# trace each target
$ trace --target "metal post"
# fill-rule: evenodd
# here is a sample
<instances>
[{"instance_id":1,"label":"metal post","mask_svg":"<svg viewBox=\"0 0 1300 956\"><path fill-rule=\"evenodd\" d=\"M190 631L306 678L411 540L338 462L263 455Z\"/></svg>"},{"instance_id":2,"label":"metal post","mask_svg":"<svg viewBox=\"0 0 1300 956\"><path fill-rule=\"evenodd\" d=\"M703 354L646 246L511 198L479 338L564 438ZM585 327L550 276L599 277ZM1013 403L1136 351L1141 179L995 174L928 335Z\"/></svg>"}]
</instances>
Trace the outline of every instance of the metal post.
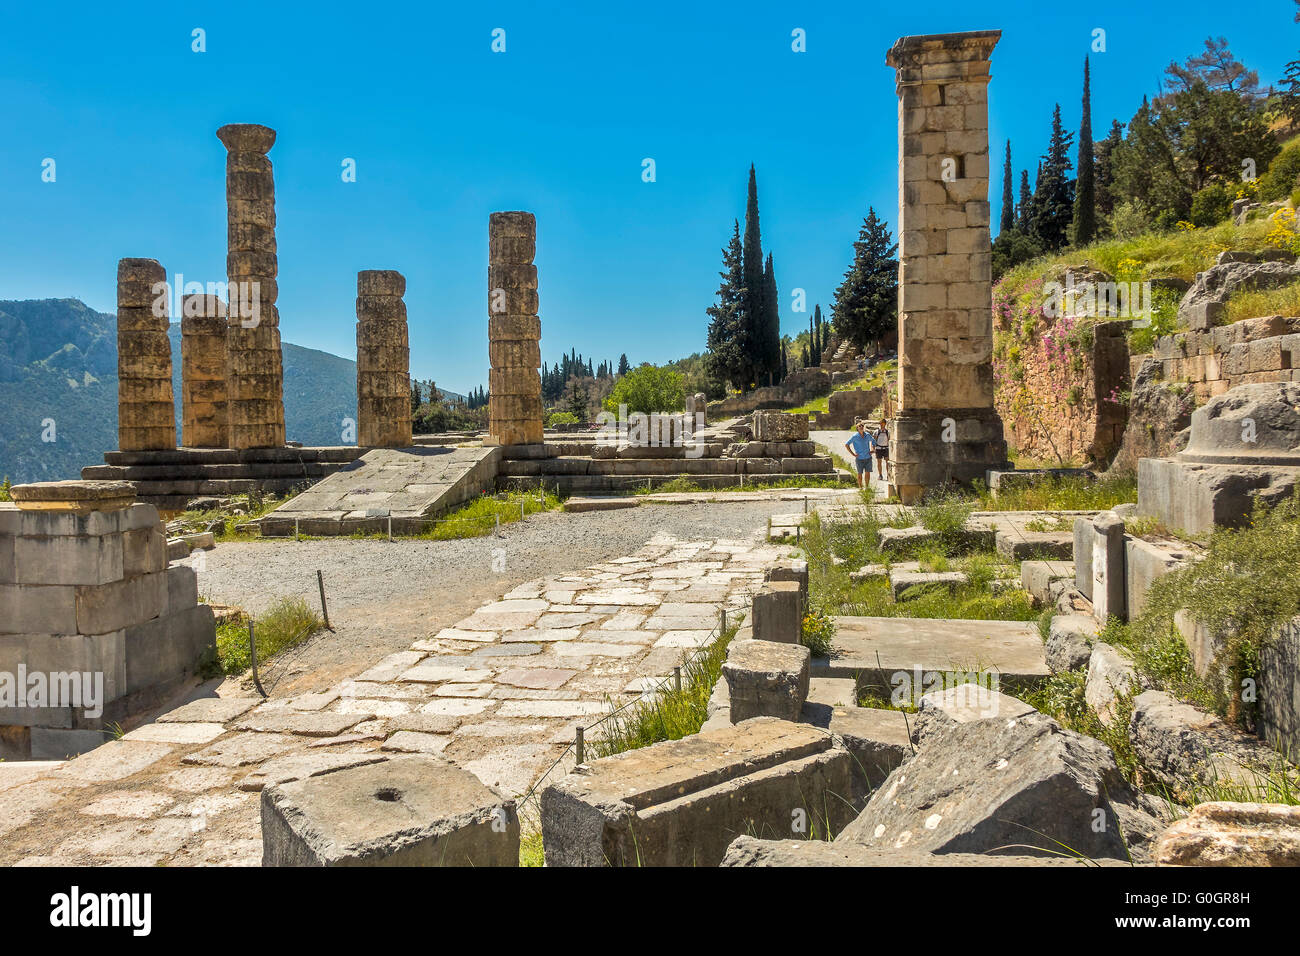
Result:
<instances>
[{"instance_id":1,"label":"metal post","mask_svg":"<svg viewBox=\"0 0 1300 956\"><path fill-rule=\"evenodd\" d=\"M725 606L721 608L721 630L724 634L727 629L727 610Z\"/></svg>"},{"instance_id":2,"label":"metal post","mask_svg":"<svg viewBox=\"0 0 1300 956\"><path fill-rule=\"evenodd\" d=\"M389 542L393 541L392 540L392 518L390 514L387 518L387 537Z\"/></svg>"},{"instance_id":3,"label":"metal post","mask_svg":"<svg viewBox=\"0 0 1300 956\"><path fill-rule=\"evenodd\" d=\"M520 504L520 519L522 522L525 518L525 501L524 497L521 497Z\"/></svg>"},{"instance_id":4,"label":"metal post","mask_svg":"<svg viewBox=\"0 0 1300 956\"><path fill-rule=\"evenodd\" d=\"M330 624L328 614L322 571L318 569L317 572L319 593L325 628L332 631L333 629Z\"/></svg>"},{"instance_id":5,"label":"metal post","mask_svg":"<svg viewBox=\"0 0 1300 956\"><path fill-rule=\"evenodd\" d=\"M681 666L675 666L673 670L675 689L677 693L680 693L682 688L681 677Z\"/></svg>"},{"instance_id":6,"label":"metal post","mask_svg":"<svg viewBox=\"0 0 1300 956\"><path fill-rule=\"evenodd\" d=\"M584 728L580 725L575 728L575 745L576 763L580 765L585 763Z\"/></svg>"},{"instance_id":7,"label":"metal post","mask_svg":"<svg viewBox=\"0 0 1300 956\"><path fill-rule=\"evenodd\" d=\"M295 517L294 522L295 532L293 533L296 541L299 537L299 519Z\"/></svg>"},{"instance_id":8,"label":"metal post","mask_svg":"<svg viewBox=\"0 0 1300 956\"><path fill-rule=\"evenodd\" d=\"M804 509L803 507L804 514L808 514L809 503L809 499L807 495L805 495L804 500Z\"/></svg>"},{"instance_id":9,"label":"metal post","mask_svg":"<svg viewBox=\"0 0 1300 956\"><path fill-rule=\"evenodd\" d=\"M250 616L248 622L251 667L252 677L254 686L262 698L266 698L268 696L262 687L258 673L254 626L254 619Z\"/></svg>"}]
</instances>

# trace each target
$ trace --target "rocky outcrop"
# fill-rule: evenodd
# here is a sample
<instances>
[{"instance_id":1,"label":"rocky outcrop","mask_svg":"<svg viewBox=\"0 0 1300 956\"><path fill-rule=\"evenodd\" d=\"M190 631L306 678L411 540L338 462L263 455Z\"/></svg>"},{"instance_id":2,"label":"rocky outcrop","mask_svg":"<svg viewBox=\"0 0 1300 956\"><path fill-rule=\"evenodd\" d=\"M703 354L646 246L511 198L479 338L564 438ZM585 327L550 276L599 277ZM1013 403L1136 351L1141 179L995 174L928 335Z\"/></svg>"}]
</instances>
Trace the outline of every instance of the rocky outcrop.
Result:
<instances>
[{"instance_id":1,"label":"rocky outcrop","mask_svg":"<svg viewBox=\"0 0 1300 956\"><path fill-rule=\"evenodd\" d=\"M1180 320L1186 324L1196 315L1204 312L1207 303L1224 304L1233 293L1241 291L1272 289L1300 278L1300 263L1275 261L1258 262L1253 255L1248 262L1244 253L1232 253L1226 259L1222 254L1215 266L1198 274L1180 302L1178 311Z\"/></svg>"},{"instance_id":2,"label":"rocky outcrop","mask_svg":"<svg viewBox=\"0 0 1300 956\"><path fill-rule=\"evenodd\" d=\"M1154 861L1161 865L1194 866L1300 866L1300 806L1253 803L1210 802L1195 806L1188 816L1169 827L1156 841L1153 852Z\"/></svg>"}]
</instances>

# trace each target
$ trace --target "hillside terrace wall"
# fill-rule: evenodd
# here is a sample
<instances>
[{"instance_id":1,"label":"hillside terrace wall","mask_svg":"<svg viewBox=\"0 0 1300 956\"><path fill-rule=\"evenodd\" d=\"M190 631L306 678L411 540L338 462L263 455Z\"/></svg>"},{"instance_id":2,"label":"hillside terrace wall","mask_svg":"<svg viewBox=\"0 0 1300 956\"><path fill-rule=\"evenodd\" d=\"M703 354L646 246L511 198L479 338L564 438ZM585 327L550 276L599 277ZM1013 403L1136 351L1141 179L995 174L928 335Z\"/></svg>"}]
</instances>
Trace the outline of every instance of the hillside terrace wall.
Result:
<instances>
[{"instance_id":1,"label":"hillside terrace wall","mask_svg":"<svg viewBox=\"0 0 1300 956\"><path fill-rule=\"evenodd\" d=\"M1145 359L1159 364L1159 378L1165 382L1184 382L1192 387L1198 405L1237 385L1279 381L1300 381L1300 317L1270 316L1245 320L1203 331L1182 332L1159 338L1150 357Z\"/></svg>"}]
</instances>

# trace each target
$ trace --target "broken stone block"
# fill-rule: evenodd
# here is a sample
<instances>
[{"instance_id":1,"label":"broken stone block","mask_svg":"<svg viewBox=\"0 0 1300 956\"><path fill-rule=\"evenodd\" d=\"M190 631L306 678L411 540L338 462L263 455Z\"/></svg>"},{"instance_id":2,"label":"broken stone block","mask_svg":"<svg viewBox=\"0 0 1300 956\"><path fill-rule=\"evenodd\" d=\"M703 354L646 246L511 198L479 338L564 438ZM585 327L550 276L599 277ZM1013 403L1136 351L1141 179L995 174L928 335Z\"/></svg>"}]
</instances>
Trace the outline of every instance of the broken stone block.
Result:
<instances>
[{"instance_id":1,"label":"broken stone block","mask_svg":"<svg viewBox=\"0 0 1300 956\"><path fill-rule=\"evenodd\" d=\"M794 721L798 719L809 690L810 651L804 645L760 640L739 641L733 640L721 671L727 683L730 706L730 719L734 724L760 715Z\"/></svg>"},{"instance_id":2,"label":"broken stone block","mask_svg":"<svg viewBox=\"0 0 1300 956\"><path fill-rule=\"evenodd\" d=\"M1134 694L1139 688L1138 677L1130 659L1126 654L1106 643L1093 643L1088 662L1088 672L1085 687L1085 701L1107 727L1113 722L1116 716L1115 710L1118 698Z\"/></svg>"},{"instance_id":3,"label":"broken stone block","mask_svg":"<svg viewBox=\"0 0 1300 956\"><path fill-rule=\"evenodd\" d=\"M1112 615L1126 620L1125 527L1124 522L1111 512L1104 512L1092 520L1092 550L1090 566L1092 579L1091 594L1096 619L1103 623Z\"/></svg>"},{"instance_id":4,"label":"broken stone block","mask_svg":"<svg viewBox=\"0 0 1300 956\"><path fill-rule=\"evenodd\" d=\"M1021 565L1021 584L1024 590L1028 591L1034 599L1035 603L1041 605L1051 605L1056 597L1052 592L1052 583L1064 580L1073 581L1075 569L1071 561L1059 560L1026 560Z\"/></svg>"},{"instance_id":5,"label":"broken stone block","mask_svg":"<svg viewBox=\"0 0 1300 956\"><path fill-rule=\"evenodd\" d=\"M936 853L871 847L849 842L812 840L767 840L742 834L733 841L720 865L724 867L897 867L1041 867L1130 866L1126 860L1090 860L1067 855L1053 856L1029 856L1002 854Z\"/></svg>"},{"instance_id":6,"label":"broken stone block","mask_svg":"<svg viewBox=\"0 0 1300 956\"><path fill-rule=\"evenodd\" d=\"M1092 518L1079 517L1075 519L1073 552L1075 581L1075 586L1081 594L1091 601L1093 592L1092 561Z\"/></svg>"},{"instance_id":7,"label":"broken stone block","mask_svg":"<svg viewBox=\"0 0 1300 956\"><path fill-rule=\"evenodd\" d=\"M1076 670L1088 665L1092 652L1092 642L1099 633L1100 627L1094 618L1089 615L1071 614L1059 614L1051 619L1049 636L1045 649L1045 656L1049 667L1054 674Z\"/></svg>"},{"instance_id":8,"label":"broken stone block","mask_svg":"<svg viewBox=\"0 0 1300 956\"><path fill-rule=\"evenodd\" d=\"M1300 615L1282 625L1261 647L1259 657L1259 720L1264 737L1291 755L1293 760L1300 751Z\"/></svg>"},{"instance_id":9,"label":"broken stone block","mask_svg":"<svg viewBox=\"0 0 1300 956\"><path fill-rule=\"evenodd\" d=\"M1154 862L1161 865L1217 867L1222 866L1300 866L1300 806L1256 803L1208 802L1194 806L1188 816L1172 825L1159 836L1153 850Z\"/></svg>"},{"instance_id":10,"label":"broken stone block","mask_svg":"<svg viewBox=\"0 0 1300 956\"><path fill-rule=\"evenodd\" d=\"M1032 855L1060 853L1062 844L1088 858L1139 859L1162 825L1144 810L1140 797L1125 781L1109 748L1095 739L1062 728L1053 720L1038 713L1012 719L973 720L933 737L891 775L858 818L835 839L872 847L938 853L1005 853Z\"/></svg>"},{"instance_id":11,"label":"broken stone block","mask_svg":"<svg viewBox=\"0 0 1300 956\"><path fill-rule=\"evenodd\" d=\"M806 606L809 586L809 575L807 561L802 559L788 559L777 565L769 568L765 573L765 580L769 582L786 581L793 581L799 585Z\"/></svg>"},{"instance_id":12,"label":"broken stone block","mask_svg":"<svg viewBox=\"0 0 1300 956\"><path fill-rule=\"evenodd\" d=\"M1128 537L1125 546L1125 581L1127 615L1129 619L1138 618L1145 606L1147 593L1155 580L1188 563L1193 555L1186 549L1159 545L1141 539Z\"/></svg>"},{"instance_id":13,"label":"broken stone block","mask_svg":"<svg viewBox=\"0 0 1300 956\"><path fill-rule=\"evenodd\" d=\"M752 599L752 625L755 640L798 644L802 636L803 596L798 583L791 581L775 581L767 583Z\"/></svg>"},{"instance_id":14,"label":"broken stone block","mask_svg":"<svg viewBox=\"0 0 1300 956\"><path fill-rule=\"evenodd\" d=\"M264 788L261 796L263 866L518 866L520 830L514 801L504 799L472 774L435 755L409 755Z\"/></svg>"},{"instance_id":15,"label":"broken stone block","mask_svg":"<svg viewBox=\"0 0 1300 956\"><path fill-rule=\"evenodd\" d=\"M772 442L787 442L809 440L809 425L807 416L771 410L759 410L754 413L754 438L759 441Z\"/></svg>"},{"instance_id":16,"label":"broken stone block","mask_svg":"<svg viewBox=\"0 0 1300 956\"><path fill-rule=\"evenodd\" d=\"M547 866L717 866L737 833L799 837L836 831L853 816L846 799L851 789L849 754L820 728L768 718L756 718L737 725L651 745L595 761L544 789L541 796L541 819Z\"/></svg>"},{"instance_id":17,"label":"broken stone block","mask_svg":"<svg viewBox=\"0 0 1300 956\"><path fill-rule=\"evenodd\" d=\"M1068 532L1033 531L1017 527L1009 530L1001 530L996 533L996 551L1008 560L1019 561L1030 559L1055 560L1062 561L1069 560L1073 553L1073 535Z\"/></svg>"},{"instance_id":18,"label":"broken stone block","mask_svg":"<svg viewBox=\"0 0 1300 956\"><path fill-rule=\"evenodd\" d=\"M1277 760L1272 748L1253 737L1234 729L1220 718L1178 701L1164 691L1148 690L1134 698L1128 733L1135 755L1139 758L1145 774L1177 793L1196 785L1225 782L1249 786L1258 784L1257 768L1271 766Z\"/></svg>"},{"instance_id":19,"label":"broken stone block","mask_svg":"<svg viewBox=\"0 0 1300 956\"><path fill-rule=\"evenodd\" d=\"M895 571L890 574L891 591L895 601L914 599L935 591L953 591L969 582L964 572L919 572Z\"/></svg>"},{"instance_id":20,"label":"broken stone block","mask_svg":"<svg viewBox=\"0 0 1300 956\"><path fill-rule=\"evenodd\" d=\"M913 739L917 747L923 746L933 735L946 733L959 726L975 721L996 718L1013 720L1036 712L1035 708L1022 701L979 683L965 683L939 692L925 694L920 698L913 728Z\"/></svg>"}]
</instances>

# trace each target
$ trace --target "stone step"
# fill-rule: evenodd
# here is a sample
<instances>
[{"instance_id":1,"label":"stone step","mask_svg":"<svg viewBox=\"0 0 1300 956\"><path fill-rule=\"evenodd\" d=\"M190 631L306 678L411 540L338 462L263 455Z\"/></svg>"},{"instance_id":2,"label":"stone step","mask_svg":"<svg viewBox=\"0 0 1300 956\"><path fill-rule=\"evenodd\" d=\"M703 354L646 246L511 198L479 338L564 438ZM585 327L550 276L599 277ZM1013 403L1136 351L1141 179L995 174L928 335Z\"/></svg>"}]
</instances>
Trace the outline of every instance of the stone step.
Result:
<instances>
[{"instance_id":1,"label":"stone step","mask_svg":"<svg viewBox=\"0 0 1300 956\"><path fill-rule=\"evenodd\" d=\"M611 497L579 497L570 497L564 504L563 510L567 512L584 512L618 510L637 507L640 503L639 499L633 496Z\"/></svg>"},{"instance_id":2,"label":"stone step","mask_svg":"<svg viewBox=\"0 0 1300 956\"><path fill-rule=\"evenodd\" d=\"M886 699L900 682L923 682L916 696L933 688L925 686L929 675L964 675L976 672L990 672L998 676L1000 689L1012 691L1035 688L1049 676L1042 641L1035 622L861 617L836 617L837 630L830 658L813 658L811 669L814 677L856 678L860 690L868 688Z\"/></svg>"}]
</instances>

